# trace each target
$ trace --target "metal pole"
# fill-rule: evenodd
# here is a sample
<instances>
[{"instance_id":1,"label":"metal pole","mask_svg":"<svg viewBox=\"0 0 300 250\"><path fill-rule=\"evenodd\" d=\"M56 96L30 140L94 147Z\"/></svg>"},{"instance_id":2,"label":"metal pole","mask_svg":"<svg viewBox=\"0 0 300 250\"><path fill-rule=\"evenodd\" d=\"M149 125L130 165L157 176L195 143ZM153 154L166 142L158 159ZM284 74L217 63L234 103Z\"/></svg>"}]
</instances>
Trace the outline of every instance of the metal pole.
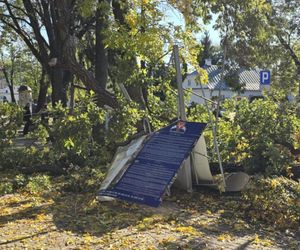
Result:
<instances>
[{"instance_id":1,"label":"metal pole","mask_svg":"<svg viewBox=\"0 0 300 250\"><path fill-rule=\"evenodd\" d=\"M173 47L174 63L175 61L176 76L178 88L178 104L179 118L184 121L186 121L187 120L185 111L185 107L183 91L182 82L182 78L180 66L179 53L178 45L174 45ZM177 178L178 178L179 182L184 183L185 187L184 188L188 191L186 192L191 192L193 191L192 186L192 175L191 162L186 160L183 164L182 172L179 174Z\"/></svg>"},{"instance_id":2,"label":"metal pole","mask_svg":"<svg viewBox=\"0 0 300 250\"><path fill-rule=\"evenodd\" d=\"M180 119L185 121L187 120L185 111L184 98L182 83L182 78L180 66L179 52L178 45L174 45L173 48L174 60L175 62L176 76L178 88L178 106L180 115Z\"/></svg>"},{"instance_id":3,"label":"metal pole","mask_svg":"<svg viewBox=\"0 0 300 250\"><path fill-rule=\"evenodd\" d=\"M213 138L213 142L215 151L217 154L219 166L219 168L222 176L224 191L226 187L226 183L224 173L221 156L220 153L218 145L217 136L217 128L216 126L218 121L216 119L216 124L213 120L213 117L210 110L206 99L205 101L205 105L207 109L210 121L212 125ZM202 83L200 81L200 83L202 94L204 97L205 95Z\"/></svg>"}]
</instances>

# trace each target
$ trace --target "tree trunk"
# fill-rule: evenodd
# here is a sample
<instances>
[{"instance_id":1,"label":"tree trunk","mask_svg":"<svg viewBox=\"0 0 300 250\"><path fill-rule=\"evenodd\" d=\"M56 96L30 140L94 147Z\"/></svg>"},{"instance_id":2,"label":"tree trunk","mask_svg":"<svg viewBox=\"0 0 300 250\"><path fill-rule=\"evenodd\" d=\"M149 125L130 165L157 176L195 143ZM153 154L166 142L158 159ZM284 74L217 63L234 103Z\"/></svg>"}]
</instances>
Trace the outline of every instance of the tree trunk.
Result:
<instances>
[{"instance_id":1,"label":"tree trunk","mask_svg":"<svg viewBox=\"0 0 300 250\"><path fill-rule=\"evenodd\" d=\"M108 28L109 22L109 16L100 9L98 9L96 15L97 16L96 23L96 46L95 51L96 49L95 58L95 77L101 88L105 89L107 84L108 74L108 59L107 50L105 47L104 41L105 37L105 32ZM100 0L98 1L99 5L104 2L107 2L107 4L110 4L111 0Z\"/></svg>"},{"instance_id":2,"label":"tree trunk","mask_svg":"<svg viewBox=\"0 0 300 250\"><path fill-rule=\"evenodd\" d=\"M13 78L13 71L11 71L11 79L9 79L8 74L5 68L3 68L3 71L5 78L6 81L10 90L11 100L12 103L16 103L15 95L14 94L13 81L12 76Z\"/></svg>"},{"instance_id":3,"label":"tree trunk","mask_svg":"<svg viewBox=\"0 0 300 250\"><path fill-rule=\"evenodd\" d=\"M52 88L52 94L51 96L52 100L52 104L55 105L56 105L60 100L63 106L67 106L67 92L68 78L67 76L68 72L61 68L55 67L51 69L50 77Z\"/></svg>"},{"instance_id":4,"label":"tree trunk","mask_svg":"<svg viewBox=\"0 0 300 250\"><path fill-rule=\"evenodd\" d=\"M37 102L37 106L35 112L36 113L40 111L47 102L47 89L48 91L49 82L47 81L45 81L45 70L42 70L42 73L39 86L39 93Z\"/></svg>"},{"instance_id":5,"label":"tree trunk","mask_svg":"<svg viewBox=\"0 0 300 250\"><path fill-rule=\"evenodd\" d=\"M12 85L10 85L8 86L10 90L11 100L12 103L16 103L16 101L14 93L14 89Z\"/></svg>"}]
</instances>

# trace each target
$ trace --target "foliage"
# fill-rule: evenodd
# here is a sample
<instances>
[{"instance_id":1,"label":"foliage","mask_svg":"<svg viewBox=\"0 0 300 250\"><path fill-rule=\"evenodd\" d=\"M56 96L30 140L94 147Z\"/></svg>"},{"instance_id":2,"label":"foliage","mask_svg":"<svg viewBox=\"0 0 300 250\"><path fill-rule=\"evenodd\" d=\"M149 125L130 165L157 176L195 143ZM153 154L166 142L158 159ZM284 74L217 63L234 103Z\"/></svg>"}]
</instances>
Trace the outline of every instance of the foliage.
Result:
<instances>
[{"instance_id":1,"label":"foliage","mask_svg":"<svg viewBox=\"0 0 300 250\"><path fill-rule=\"evenodd\" d=\"M153 85L148 88L148 106L149 112L148 117L151 124L154 130L156 130L166 125L170 122L177 117L177 112L176 108L177 106L176 91L175 94L171 84L166 81L157 85Z\"/></svg>"},{"instance_id":2,"label":"foliage","mask_svg":"<svg viewBox=\"0 0 300 250\"><path fill-rule=\"evenodd\" d=\"M258 223L265 222L277 228L283 229L290 228L298 229L300 221L300 187L299 183L283 177L273 178L269 178L255 177L251 182L250 187L244 192L243 197L247 204L246 209L247 213L246 215L253 222Z\"/></svg>"},{"instance_id":3,"label":"foliage","mask_svg":"<svg viewBox=\"0 0 300 250\"><path fill-rule=\"evenodd\" d=\"M239 141L236 141L236 148L240 150L242 154L237 155L240 159L242 164L251 172L263 172L269 175L272 174L281 174L287 167L291 165L294 159L292 153L296 142L295 137L300 125L299 120L295 114L295 106L287 102L274 100L271 98L267 98L264 100L256 100L250 104L247 100L243 100L237 103L235 116L231 128L239 138Z\"/></svg>"},{"instance_id":4,"label":"foliage","mask_svg":"<svg viewBox=\"0 0 300 250\"><path fill-rule=\"evenodd\" d=\"M240 82L239 71L238 69L230 68L226 74L225 73L224 79L225 81L232 90L233 91L240 93L244 93L245 83Z\"/></svg>"},{"instance_id":5,"label":"foliage","mask_svg":"<svg viewBox=\"0 0 300 250\"><path fill-rule=\"evenodd\" d=\"M272 70L272 78L277 85L283 85L287 92L296 87L295 82L299 82L300 65L299 54L297 47L299 39L299 18L300 2L297 0L284 1L286 0L278 0L262 1L250 0L246 2L242 0L236 0L234 1L216 1L212 11L218 15L217 21L215 27L219 29L223 38L223 45L226 46L229 59L235 61L241 66L251 67L268 68ZM289 81L286 80L288 76Z\"/></svg>"},{"instance_id":6,"label":"foliage","mask_svg":"<svg viewBox=\"0 0 300 250\"><path fill-rule=\"evenodd\" d=\"M39 81L40 73L40 66L38 62L32 54L19 37L12 33L7 31L2 33L0 40L0 50L1 48L0 57L0 62L2 70L6 75L6 83L12 87L17 86L26 84L26 85L30 86L33 92L33 98L37 98L38 94Z\"/></svg>"},{"instance_id":7,"label":"foliage","mask_svg":"<svg viewBox=\"0 0 300 250\"><path fill-rule=\"evenodd\" d=\"M23 147L22 146L17 148L14 146L6 149L2 151L0 169L4 170L5 169L16 169L14 170L19 169L33 168L37 166L50 165L54 162L50 159L49 151L49 147L46 146L42 148L38 148L35 144L31 146Z\"/></svg>"},{"instance_id":8,"label":"foliage","mask_svg":"<svg viewBox=\"0 0 300 250\"><path fill-rule=\"evenodd\" d=\"M123 99L124 98L119 98L120 108L116 109L110 114L111 118L109 125L109 129L107 135L105 136L107 144L124 142L132 135L136 134L137 130L137 123L145 116L145 112L139 108L138 104L134 102L129 102Z\"/></svg>"},{"instance_id":9,"label":"foliage","mask_svg":"<svg viewBox=\"0 0 300 250\"><path fill-rule=\"evenodd\" d=\"M77 193L81 192L85 193L98 191L103 180L105 175L105 168L93 167L95 168L87 167L81 168L78 166L72 166L68 169L68 173L65 179L65 183L63 187L63 190Z\"/></svg>"},{"instance_id":10,"label":"foliage","mask_svg":"<svg viewBox=\"0 0 300 250\"><path fill-rule=\"evenodd\" d=\"M206 31L200 42L203 47L203 51L202 49L199 54L197 59L200 66L203 67L205 64L205 59L211 59L212 66L213 65L218 65L222 62L223 54L219 46L213 46L208 32Z\"/></svg>"},{"instance_id":11,"label":"foliage","mask_svg":"<svg viewBox=\"0 0 300 250\"><path fill-rule=\"evenodd\" d=\"M82 165L85 160L87 160L94 150L96 153L98 147L92 137L93 129L96 125L104 121L104 111L98 107L93 100L93 96L87 95L81 99L74 109L72 113L66 108L59 104L54 107L49 109L49 113L53 115L53 120L51 126L40 127L42 132L38 132L44 136L48 136L52 143L50 151L51 157L54 161L62 161L66 167L71 163ZM47 133L43 132L42 128L46 129ZM97 133L101 133L101 131L97 131Z\"/></svg>"},{"instance_id":12,"label":"foliage","mask_svg":"<svg viewBox=\"0 0 300 250\"><path fill-rule=\"evenodd\" d=\"M242 166L250 173L255 173L259 172L267 175L282 174L286 173L297 157L299 145L298 134L300 122L295 113L296 108L294 104L289 103L284 99L284 95L276 94L274 96L270 96L263 100L256 100L250 103L246 98L239 100L235 99L227 100L221 105L224 111L219 119L217 127L218 131L218 142L222 160L226 163L234 163ZM204 122L210 121L206 109L203 105L195 105L190 108L189 116L189 120ZM212 131L208 128L205 134L210 155L213 156L213 160L217 160L214 152Z\"/></svg>"},{"instance_id":13,"label":"foliage","mask_svg":"<svg viewBox=\"0 0 300 250\"><path fill-rule=\"evenodd\" d=\"M13 170L8 171L2 171L1 174L0 191L0 195L9 194L19 192L25 192L30 194L31 195L40 195L47 191L51 190L52 188L52 182L49 176L44 174L25 175Z\"/></svg>"},{"instance_id":14,"label":"foliage","mask_svg":"<svg viewBox=\"0 0 300 250\"><path fill-rule=\"evenodd\" d=\"M1 161L0 165L2 169L16 169L33 168L39 166L49 166L54 165L66 168L72 163L81 165L96 166L102 163L106 163L110 157L110 155L106 148L94 141L92 137L93 130L96 124L103 124L104 115L104 111L97 106L93 101L91 96L84 96L74 109L72 115L68 109L59 104L55 107L48 110L48 117L52 117L48 123L44 121L40 122L39 117L35 117L35 123L37 127L34 131L27 136L33 142L29 144L25 142L25 145L17 147L14 145L12 139L14 139L22 121L22 113L19 107L6 103L0 104L2 113L1 120L2 127L0 131L2 151L0 157ZM104 131L98 130L95 132L100 134L104 137ZM13 147L8 146L13 145Z\"/></svg>"},{"instance_id":15,"label":"foliage","mask_svg":"<svg viewBox=\"0 0 300 250\"><path fill-rule=\"evenodd\" d=\"M50 178L48 175L40 174L41 175L30 176L26 185L24 188L24 191L35 195L40 194L46 191L51 189L51 183ZM19 178L19 182L22 182L23 180Z\"/></svg>"},{"instance_id":16,"label":"foliage","mask_svg":"<svg viewBox=\"0 0 300 250\"><path fill-rule=\"evenodd\" d=\"M188 120L196 122L202 122L209 123L210 121L210 119L209 114L205 105L199 105L195 103L192 103L189 107L187 112ZM209 103L208 105L210 105ZM212 118L214 118L213 116Z\"/></svg>"},{"instance_id":17,"label":"foliage","mask_svg":"<svg viewBox=\"0 0 300 250\"><path fill-rule=\"evenodd\" d=\"M3 195L13 193L13 184L10 182L3 180L0 184L0 196Z\"/></svg>"},{"instance_id":18,"label":"foliage","mask_svg":"<svg viewBox=\"0 0 300 250\"><path fill-rule=\"evenodd\" d=\"M9 103L0 103L0 150L3 150L4 148L9 146L12 142L11 140L17 135L17 131L22 123L23 116L22 111L17 105ZM1 155L0 158L1 160Z\"/></svg>"}]
</instances>

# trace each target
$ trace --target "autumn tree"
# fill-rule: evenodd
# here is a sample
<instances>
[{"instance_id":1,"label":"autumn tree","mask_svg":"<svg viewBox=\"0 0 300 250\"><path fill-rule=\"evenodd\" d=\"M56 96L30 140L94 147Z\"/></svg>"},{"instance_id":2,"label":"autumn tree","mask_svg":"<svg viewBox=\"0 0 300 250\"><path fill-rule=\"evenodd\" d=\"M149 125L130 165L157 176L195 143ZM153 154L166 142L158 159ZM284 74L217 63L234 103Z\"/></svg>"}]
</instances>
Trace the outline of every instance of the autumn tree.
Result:
<instances>
[{"instance_id":1,"label":"autumn tree","mask_svg":"<svg viewBox=\"0 0 300 250\"><path fill-rule=\"evenodd\" d=\"M53 104L60 100L66 106L68 84L74 77L85 85L86 89L92 90L96 93L98 104L102 106L106 104L114 108L118 106L114 92L107 91L108 82L115 91L118 84L124 84L133 100L143 107L147 101L147 84L145 79L150 71L149 65L154 65L162 62L166 50L170 50L175 40L183 42L188 52L183 55L191 64L195 64L195 56L199 50L193 37L193 31L192 27L197 28L193 19L202 18L207 19L207 5L201 5L194 14L187 11L190 3L182 4L170 0L163 3L169 8L173 8L182 12L186 19L186 29L162 22L165 17L161 4L156 1L144 0L140 1L134 0L121 1L117 0L77 1L63 0L59 1L41 0L36 1L24 0L20 1L12 0L0 0L2 26L8 30L16 33L25 43L42 66L42 72L46 73L51 83ZM42 73L40 88L40 104L45 98L45 90L47 86L44 75ZM203 8L203 13L199 13L199 8Z\"/></svg>"},{"instance_id":2,"label":"autumn tree","mask_svg":"<svg viewBox=\"0 0 300 250\"><path fill-rule=\"evenodd\" d=\"M294 71L294 79L299 82L300 72L299 53L298 46L300 21L300 2L296 0L280 0L258 1L253 0L249 1L234 0L232 1L217 1L212 9L218 16L217 22L215 27L219 29L227 48L228 55L241 66L250 67L257 66L261 68L267 68L274 69L273 73L278 72L279 67L284 60L289 72ZM280 78L282 71L274 78Z\"/></svg>"}]
</instances>

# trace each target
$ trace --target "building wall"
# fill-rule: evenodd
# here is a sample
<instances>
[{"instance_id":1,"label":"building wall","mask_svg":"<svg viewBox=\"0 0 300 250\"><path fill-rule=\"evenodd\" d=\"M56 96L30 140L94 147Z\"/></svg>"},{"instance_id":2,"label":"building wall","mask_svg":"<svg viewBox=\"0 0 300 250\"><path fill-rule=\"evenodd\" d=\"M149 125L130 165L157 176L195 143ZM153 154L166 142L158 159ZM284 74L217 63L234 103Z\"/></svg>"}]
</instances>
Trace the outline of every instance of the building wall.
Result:
<instances>
[{"instance_id":1,"label":"building wall","mask_svg":"<svg viewBox=\"0 0 300 250\"><path fill-rule=\"evenodd\" d=\"M5 79L1 78L0 79L0 89L4 89L7 85Z\"/></svg>"},{"instance_id":2,"label":"building wall","mask_svg":"<svg viewBox=\"0 0 300 250\"><path fill-rule=\"evenodd\" d=\"M8 100L6 101L11 102L11 98L10 89L7 87L3 88L0 88L0 102L3 102L1 101ZM14 88L14 95L17 102L18 102L19 98L18 89L19 87L17 86L15 87Z\"/></svg>"},{"instance_id":3,"label":"building wall","mask_svg":"<svg viewBox=\"0 0 300 250\"><path fill-rule=\"evenodd\" d=\"M254 96L262 96L262 91L260 90L248 90L244 91L244 93L238 95L237 93L228 89L224 90L221 90L221 95L223 99L232 98L233 96L246 97L249 99ZM202 96L202 91L200 86L196 84L195 80L196 74L189 74L185 79L182 84L184 89L188 88L197 93L197 94ZM206 85L202 85L205 97L211 99L218 97L220 91L216 90L211 90L206 87ZM189 104L193 102L202 104L204 103L204 99L192 94L190 94L190 100L187 100L187 104L188 102Z\"/></svg>"},{"instance_id":4,"label":"building wall","mask_svg":"<svg viewBox=\"0 0 300 250\"><path fill-rule=\"evenodd\" d=\"M262 96L262 95L261 91L246 91L242 94L238 94L232 91L228 90L221 90L221 92L220 94L222 99L226 99L231 98L235 96L242 97L246 97L249 99L254 96ZM208 89L204 89L204 97L211 99L217 98L219 94L219 91L217 90L212 91ZM194 94L190 94L190 99L188 100L186 100L189 104L193 102L196 103L204 104L204 99ZM198 88L196 88L192 89L192 91L199 95L203 96L202 91L202 90Z\"/></svg>"}]
</instances>

